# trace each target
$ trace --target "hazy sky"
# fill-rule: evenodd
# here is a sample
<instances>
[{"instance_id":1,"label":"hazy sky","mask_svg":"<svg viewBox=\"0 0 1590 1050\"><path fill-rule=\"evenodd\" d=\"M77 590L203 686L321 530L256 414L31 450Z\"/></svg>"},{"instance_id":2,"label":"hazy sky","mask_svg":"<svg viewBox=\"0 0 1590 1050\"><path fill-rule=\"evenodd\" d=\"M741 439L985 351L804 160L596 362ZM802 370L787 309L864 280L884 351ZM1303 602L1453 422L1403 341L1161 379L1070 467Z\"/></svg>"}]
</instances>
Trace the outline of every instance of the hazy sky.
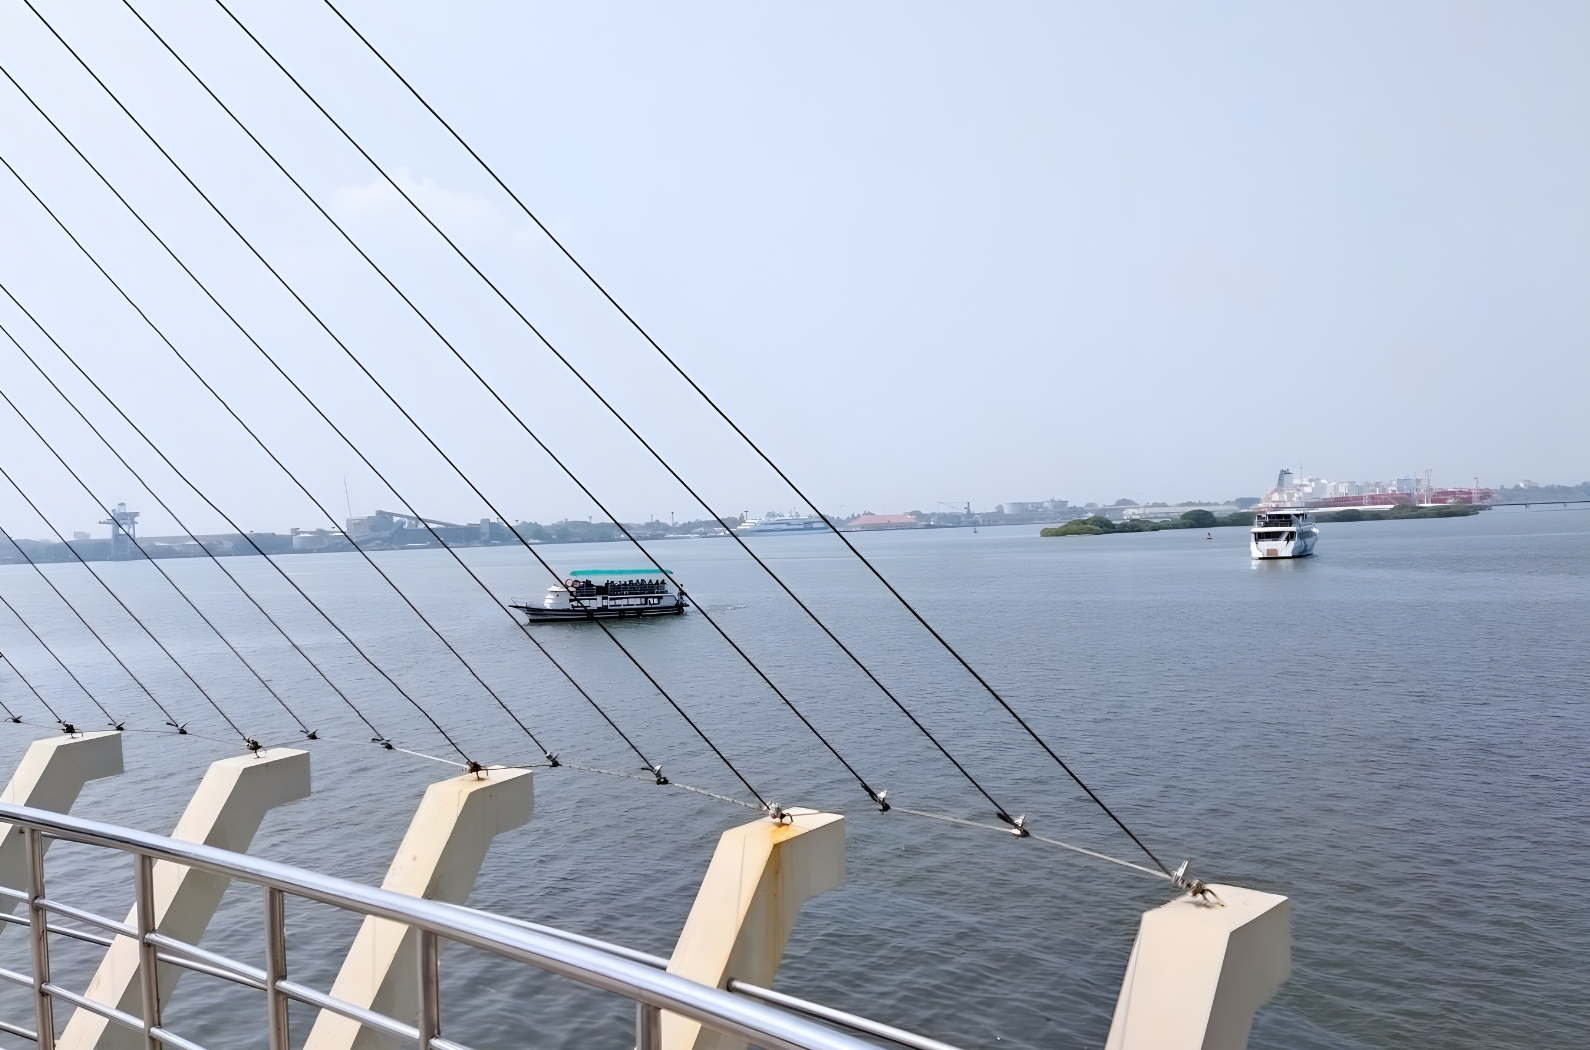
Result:
<instances>
[{"instance_id":1,"label":"hazy sky","mask_svg":"<svg viewBox=\"0 0 1590 1050\"><path fill-rule=\"evenodd\" d=\"M1579 482L1589 477L1590 9L1582 4L417 4L350 0L345 10L722 405L832 513L1036 499L1220 499L1261 493L1281 466L1338 479L1382 479L1432 468L1437 483ZM346 343L509 518L587 517L594 508L117 2L39 0L39 8ZM465 248L539 328L725 514L795 503L316 1L237 0L234 10ZM207 0L132 0L555 451L623 518L703 514ZM19 0L0 0L0 60L414 507L438 519L475 520L489 512L150 147ZM3 169L0 173L0 278L192 477L251 529L325 524ZM299 399L5 82L0 80L0 151L334 515L398 508L397 499ZM168 522L0 336L0 384L101 496L142 509L146 533L172 530ZM0 462L63 527L105 533L88 499L0 403ZM199 530L222 528L118 423L112 440ZM0 320L76 398L86 387L3 297ZM46 531L0 480L0 526L33 537ZM113 424L108 407L84 396L95 423Z\"/></svg>"}]
</instances>

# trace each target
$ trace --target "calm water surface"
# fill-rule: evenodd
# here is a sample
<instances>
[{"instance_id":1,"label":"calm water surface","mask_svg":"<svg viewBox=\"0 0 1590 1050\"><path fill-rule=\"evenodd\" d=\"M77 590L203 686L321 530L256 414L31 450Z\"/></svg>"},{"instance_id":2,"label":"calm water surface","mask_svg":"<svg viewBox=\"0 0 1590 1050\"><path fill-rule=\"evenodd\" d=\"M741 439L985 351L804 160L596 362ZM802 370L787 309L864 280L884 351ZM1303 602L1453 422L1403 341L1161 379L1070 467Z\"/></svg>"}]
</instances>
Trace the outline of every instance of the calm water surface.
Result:
<instances>
[{"instance_id":1,"label":"calm water surface","mask_svg":"<svg viewBox=\"0 0 1590 1050\"><path fill-rule=\"evenodd\" d=\"M1254 1048L1579 1047L1590 914L1576 877L1590 851L1586 700L1590 693L1590 512L1492 513L1468 519L1325 525L1316 558L1254 565L1239 529L1042 540L1034 527L867 535L857 541L1170 865L1191 858L1197 874L1290 895L1294 908L1294 975L1254 1024ZM1041 843L871 808L855 784L697 616L618 625L614 629L765 797L847 814L848 881L805 906L777 982L780 988L971 1047L1100 1047L1140 912L1167 899L1164 884ZM753 814L702 795L566 768L536 773L536 817L494 844L470 903L667 954L719 833ZM761 538L756 544L1008 808L1044 834L1133 860L1132 846L825 536ZM312 743L315 794L268 815L253 852L332 874L378 883L426 784L453 774L446 764L371 747L368 731L203 562L166 563L324 739ZM659 555L876 787L902 806L988 822L990 808L725 540L659 543ZM128 726L125 775L88 786L75 813L168 833L209 761L238 752L225 724L74 567L47 569L192 730L178 738L25 566L0 568L0 588ZM631 774L639 762L440 551L379 556L546 744L571 762ZM475 758L512 765L539 760L534 747L352 555L288 558L283 563L406 683ZM632 1046L627 1003L452 947L445 958L448 1035L480 1046ZM742 799L749 794L596 629L562 623L533 629L675 780ZM280 744L300 739L293 723L143 564L100 566L247 733ZM389 737L422 754L458 758L257 561L230 561ZM259 997L190 974L177 992L168 1023L216 1049L265 1045ZM72 846L57 846L49 868L62 897L110 912L130 904L129 872ZM290 912L292 963L297 979L329 987L353 925L307 904ZM7 614L0 644L71 722L104 721ZM537 594L547 585L521 549L465 551L500 597ZM257 896L233 889L204 944L258 958ZM571 545L544 549L561 570L635 562L617 546ZM44 728L0 723L0 755L8 769ZM95 956L63 944L56 979L85 983ZM48 718L5 668L2 697L34 724ZM0 936L0 966L24 967L24 940ZM2 991L0 1010L31 1019L26 999ZM300 1036L314 1016L294 1008Z\"/></svg>"}]
</instances>

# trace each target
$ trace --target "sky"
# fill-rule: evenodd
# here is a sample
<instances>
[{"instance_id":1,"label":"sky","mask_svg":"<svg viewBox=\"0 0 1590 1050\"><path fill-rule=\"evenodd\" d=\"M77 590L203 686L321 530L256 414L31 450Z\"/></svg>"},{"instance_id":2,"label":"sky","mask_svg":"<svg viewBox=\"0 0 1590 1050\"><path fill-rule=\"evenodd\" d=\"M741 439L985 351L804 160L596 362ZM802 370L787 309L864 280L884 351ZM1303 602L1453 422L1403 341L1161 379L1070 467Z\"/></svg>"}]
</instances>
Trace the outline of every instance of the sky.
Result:
<instances>
[{"instance_id":1,"label":"sky","mask_svg":"<svg viewBox=\"0 0 1590 1050\"><path fill-rule=\"evenodd\" d=\"M1590 477L1590 63L1590 9L1581 4L561 4L346 2L344 11L726 413L831 515L1040 500L1220 500L1262 493L1279 470L1370 481L1430 470L1437 484L1576 483ZM21 537L104 529L99 503L138 508L145 535L179 531L129 467L196 533L228 528L182 476L243 528L279 531L405 505L439 520L678 517L793 510L799 502L317 0L227 0L233 12L495 285L493 292L211 0L132 0L132 4L406 296L407 306L120 2L35 0L38 10L170 154L164 158L20 0L0 0L0 62L172 249L184 272L6 79L0 77L0 154L128 294L124 300L11 173L0 168L0 281L41 325L0 294L2 324L128 461L122 465L2 335L0 427L0 494L0 526ZM701 498L693 498L574 375L577 370ZM168 458L163 461L60 354L51 335Z\"/></svg>"}]
</instances>

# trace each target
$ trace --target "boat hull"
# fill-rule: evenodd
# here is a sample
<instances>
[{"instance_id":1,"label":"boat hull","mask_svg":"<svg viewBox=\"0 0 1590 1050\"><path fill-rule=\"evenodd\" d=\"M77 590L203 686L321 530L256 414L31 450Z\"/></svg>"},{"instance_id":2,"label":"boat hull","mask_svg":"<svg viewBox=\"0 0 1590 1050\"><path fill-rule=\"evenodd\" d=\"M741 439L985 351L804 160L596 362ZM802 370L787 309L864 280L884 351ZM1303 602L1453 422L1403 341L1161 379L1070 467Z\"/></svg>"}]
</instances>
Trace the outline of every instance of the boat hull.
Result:
<instances>
[{"instance_id":1,"label":"boat hull","mask_svg":"<svg viewBox=\"0 0 1590 1050\"><path fill-rule=\"evenodd\" d=\"M517 605L512 607L525 613L528 622L576 621L635 618L656 616L681 615L687 607L681 603L673 605L643 606L632 607L551 609L533 606Z\"/></svg>"},{"instance_id":2,"label":"boat hull","mask_svg":"<svg viewBox=\"0 0 1590 1050\"><path fill-rule=\"evenodd\" d=\"M1250 551L1253 560L1268 560L1306 557L1312 554L1319 534L1316 529L1303 530L1295 540L1250 540Z\"/></svg>"}]
</instances>

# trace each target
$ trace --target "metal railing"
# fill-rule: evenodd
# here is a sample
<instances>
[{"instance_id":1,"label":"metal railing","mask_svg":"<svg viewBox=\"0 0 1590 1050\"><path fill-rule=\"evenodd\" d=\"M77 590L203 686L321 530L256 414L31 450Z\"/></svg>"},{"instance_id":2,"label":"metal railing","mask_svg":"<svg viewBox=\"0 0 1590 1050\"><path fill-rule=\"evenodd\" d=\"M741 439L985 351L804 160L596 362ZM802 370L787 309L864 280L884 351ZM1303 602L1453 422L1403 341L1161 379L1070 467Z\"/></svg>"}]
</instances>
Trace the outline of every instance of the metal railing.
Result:
<instances>
[{"instance_id":1,"label":"metal railing","mask_svg":"<svg viewBox=\"0 0 1590 1050\"><path fill-rule=\"evenodd\" d=\"M831 1025L920 1050L956 1050L946 1044L844 1012L731 979L728 992L665 972L666 959L573 933L455 905L412 897L255 857L47 811L0 803L0 819L25 835L28 881L26 890L0 886L0 895L26 904L26 918L0 913L0 922L29 927L31 975L0 967L0 980L33 990L34 1029L0 1018L0 1030L37 1043L39 1050L55 1050L55 1002L67 1003L142 1034L145 1050L206 1050L162 1026L157 962L204 974L265 993L269 1050L291 1050L287 1010L291 1001L326 1010L428 1050L470 1050L441 1034L440 959L442 942L453 941L632 999L636 1004L637 1050L661 1050L661 1014L664 1009L768 1050L876 1050L874 1044L827 1026ZM289 980L284 904L288 895L414 927L417 933L418 1007L414 1025ZM249 965L157 932L152 870L156 860L169 862L262 887L265 936L265 967ZM47 897L44 864L46 837L131 853L134 861L135 901L133 925L99 915ZM138 946L141 1017L90 999L51 981L49 959L51 934L109 947L118 936L133 940ZM51 921L51 915L103 931L99 933Z\"/></svg>"}]
</instances>

